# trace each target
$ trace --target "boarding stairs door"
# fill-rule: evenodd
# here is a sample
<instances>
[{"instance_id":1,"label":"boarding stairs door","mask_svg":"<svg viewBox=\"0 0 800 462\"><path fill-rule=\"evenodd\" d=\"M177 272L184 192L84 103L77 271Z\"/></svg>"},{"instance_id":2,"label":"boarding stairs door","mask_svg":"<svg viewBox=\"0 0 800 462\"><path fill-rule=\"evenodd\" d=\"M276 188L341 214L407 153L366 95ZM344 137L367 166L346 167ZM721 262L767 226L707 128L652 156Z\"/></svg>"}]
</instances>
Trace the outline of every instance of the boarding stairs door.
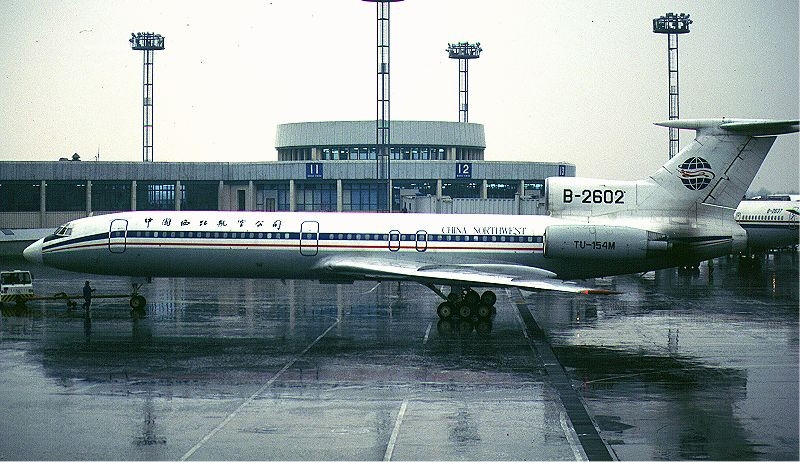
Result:
<instances>
[{"instance_id":1,"label":"boarding stairs door","mask_svg":"<svg viewBox=\"0 0 800 462\"><path fill-rule=\"evenodd\" d=\"M128 224L127 220L121 219L113 219L110 225L108 241L109 251L112 253L123 253L126 249L127 226Z\"/></svg>"}]
</instances>

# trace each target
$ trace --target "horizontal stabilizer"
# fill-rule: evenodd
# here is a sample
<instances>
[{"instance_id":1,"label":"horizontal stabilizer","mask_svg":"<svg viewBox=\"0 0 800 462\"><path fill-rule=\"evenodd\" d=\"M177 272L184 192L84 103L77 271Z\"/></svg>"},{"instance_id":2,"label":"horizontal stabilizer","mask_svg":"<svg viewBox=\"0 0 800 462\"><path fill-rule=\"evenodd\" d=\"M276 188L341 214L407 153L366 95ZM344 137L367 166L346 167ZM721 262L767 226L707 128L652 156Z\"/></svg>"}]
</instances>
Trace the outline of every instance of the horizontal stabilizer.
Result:
<instances>
[{"instance_id":1,"label":"horizontal stabilizer","mask_svg":"<svg viewBox=\"0 0 800 462\"><path fill-rule=\"evenodd\" d=\"M745 119L732 119L722 118L720 119L680 119L657 122L656 125L673 128L715 132L720 133L729 133L750 136L771 136L798 132L799 126L798 120Z\"/></svg>"},{"instance_id":2,"label":"horizontal stabilizer","mask_svg":"<svg viewBox=\"0 0 800 462\"><path fill-rule=\"evenodd\" d=\"M720 128L740 134L745 134L753 136L765 136L785 134L799 132L798 120L787 120L783 121L769 120L761 120L757 121L738 121L721 124Z\"/></svg>"}]
</instances>

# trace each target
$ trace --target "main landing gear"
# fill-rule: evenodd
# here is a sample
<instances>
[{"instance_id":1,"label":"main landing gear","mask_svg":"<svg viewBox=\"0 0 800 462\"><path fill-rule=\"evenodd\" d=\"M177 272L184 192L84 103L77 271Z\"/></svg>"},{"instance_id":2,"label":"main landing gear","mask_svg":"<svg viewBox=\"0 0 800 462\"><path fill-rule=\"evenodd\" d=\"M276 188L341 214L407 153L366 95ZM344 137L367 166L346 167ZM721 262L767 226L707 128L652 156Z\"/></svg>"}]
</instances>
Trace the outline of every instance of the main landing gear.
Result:
<instances>
[{"instance_id":1,"label":"main landing gear","mask_svg":"<svg viewBox=\"0 0 800 462\"><path fill-rule=\"evenodd\" d=\"M437 306L437 314L442 320L451 319L454 315L464 319L472 319L485 320L490 319L492 315L496 313L495 304L497 298L495 293L488 290L481 294L470 288L453 288L448 295L444 295L439 289L432 285L427 286L445 300Z\"/></svg>"}]
</instances>

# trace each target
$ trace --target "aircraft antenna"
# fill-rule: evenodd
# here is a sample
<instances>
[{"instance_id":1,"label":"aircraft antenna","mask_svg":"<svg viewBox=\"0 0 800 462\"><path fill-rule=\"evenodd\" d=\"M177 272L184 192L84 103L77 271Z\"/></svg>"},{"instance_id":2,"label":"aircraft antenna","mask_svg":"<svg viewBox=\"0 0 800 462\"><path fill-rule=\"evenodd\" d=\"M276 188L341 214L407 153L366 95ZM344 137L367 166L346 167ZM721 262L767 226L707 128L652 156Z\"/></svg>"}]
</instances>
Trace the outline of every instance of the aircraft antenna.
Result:
<instances>
[{"instance_id":1,"label":"aircraft antenna","mask_svg":"<svg viewBox=\"0 0 800 462\"><path fill-rule=\"evenodd\" d=\"M143 63L143 133L142 137L143 143L143 162L153 162L153 63L154 51L164 49L164 36L150 32L139 32L137 33L132 33L129 42L133 50L142 50L144 56Z\"/></svg>"},{"instance_id":2,"label":"aircraft antenna","mask_svg":"<svg viewBox=\"0 0 800 462\"><path fill-rule=\"evenodd\" d=\"M672 13L667 13L666 15L653 19L653 32L660 34L667 34L668 40L668 71L669 93L669 120L679 119L679 89L678 66L678 35L689 33L689 26L693 21L689 18L689 14L682 13L678 14ZM679 129L675 128L669 128L669 158L675 157L679 150Z\"/></svg>"},{"instance_id":3,"label":"aircraft antenna","mask_svg":"<svg viewBox=\"0 0 800 462\"><path fill-rule=\"evenodd\" d=\"M447 51L450 59L457 59L459 66L459 122L468 122L468 64L469 60L479 58L482 50L479 42L472 44L465 42L448 43Z\"/></svg>"},{"instance_id":4,"label":"aircraft antenna","mask_svg":"<svg viewBox=\"0 0 800 462\"><path fill-rule=\"evenodd\" d=\"M390 3L403 0L364 0L364 1L376 3L377 11L377 103L376 126L376 180L385 181L387 186L386 211L392 212L391 169L390 101ZM379 203L378 210L382 209Z\"/></svg>"}]
</instances>

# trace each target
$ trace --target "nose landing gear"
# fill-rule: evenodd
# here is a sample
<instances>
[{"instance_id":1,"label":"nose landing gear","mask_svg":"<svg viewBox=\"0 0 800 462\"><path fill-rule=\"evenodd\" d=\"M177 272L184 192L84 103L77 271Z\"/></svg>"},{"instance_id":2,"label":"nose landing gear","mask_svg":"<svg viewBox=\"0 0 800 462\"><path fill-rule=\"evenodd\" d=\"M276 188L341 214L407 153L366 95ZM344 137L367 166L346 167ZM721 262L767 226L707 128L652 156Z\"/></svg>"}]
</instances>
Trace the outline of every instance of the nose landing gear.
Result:
<instances>
[{"instance_id":1,"label":"nose landing gear","mask_svg":"<svg viewBox=\"0 0 800 462\"><path fill-rule=\"evenodd\" d=\"M133 292L131 295L130 302L129 302L131 309L130 314L132 318L142 318L146 317L147 313L146 308L146 301L145 297L139 294L138 291L142 284L133 283Z\"/></svg>"}]
</instances>

